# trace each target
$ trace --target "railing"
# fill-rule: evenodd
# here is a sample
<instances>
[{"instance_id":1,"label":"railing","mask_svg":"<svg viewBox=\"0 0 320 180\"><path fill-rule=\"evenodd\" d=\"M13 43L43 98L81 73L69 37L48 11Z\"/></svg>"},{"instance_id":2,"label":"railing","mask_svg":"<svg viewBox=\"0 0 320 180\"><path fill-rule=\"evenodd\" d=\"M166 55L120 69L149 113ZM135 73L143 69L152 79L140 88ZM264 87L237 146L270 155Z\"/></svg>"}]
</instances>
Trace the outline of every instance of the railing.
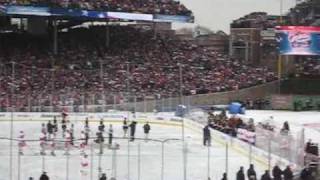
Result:
<instances>
[{"instance_id":1,"label":"railing","mask_svg":"<svg viewBox=\"0 0 320 180\"><path fill-rule=\"evenodd\" d=\"M143 97L130 96L128 97L120 96L119 94L109 95L102 93L97 93L95 94L89 94L85 96L81 96L75 101L72 97L68 97L65 95L57 96L60 100L58 104L54 97L49 97L44 100L40 96L36 98L32 97L13 97L18 102L25 102L26 105L21 106L17 105L14 109L19 112L60 112L64 109L70 112L105 112L110 109L123 110L128 110L137 112L170 111L174 111L180 103L180 98L176 97L166 96L169 98ZM186 105L188 108L207 105L214 105L227 104L234 100L241 100L261 98L267 97L278 91L279 82L277 81L272 82L252 87L233 91L187 96L182 96L182 104ZM10 112L12 108L0 105L0 112ZM10 103L10 97L7 97L6 101Z\"/></svg>"}]
</instances>

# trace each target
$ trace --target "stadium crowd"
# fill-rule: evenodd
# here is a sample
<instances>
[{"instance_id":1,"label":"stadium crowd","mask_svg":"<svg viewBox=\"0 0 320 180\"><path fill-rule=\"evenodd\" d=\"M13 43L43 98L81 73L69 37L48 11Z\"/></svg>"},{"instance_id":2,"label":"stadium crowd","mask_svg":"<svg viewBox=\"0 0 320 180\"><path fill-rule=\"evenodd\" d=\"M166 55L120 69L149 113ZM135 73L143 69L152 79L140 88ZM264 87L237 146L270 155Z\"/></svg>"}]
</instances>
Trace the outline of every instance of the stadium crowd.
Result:
<instances>
[{"instance_id":1,"label":"stadium crowd","mask_svg":"<svg viewBox=\"0 0 320 180\"><path fill-rule=\"evenodd\" d=\"M134 1L128 0L100 0L96 1L86 0L79 1L81 0L71 1L67 0L61 1L53 1L21 0L14 1L10 0L0 0L0 5L19 5L42 6L56 7L65 8L78 9L93 10L104 11L127 12L139 13L154 14L177 15L182 15L189 16L193 13L189 10L182 4L178 1L172 0L159 0L155 1L145 0Z\"/></svg>"},{"instance_id":2,"label":"stadium crowd","mask_svg":"<svg viewBox=\"0 0 320 180\"><path fill-rule=\"evenodd\" d=\"M298 78L319 78L320 76L320 64L318 59L309 59L298 62L295 63L295 74L294 76Z\"/></svg>"},{"instance_id":3,"label":"stadium crowd","mask_svg":"<svg viewBox=\"0 0 320 180\"><path fill-rule=\"evenodd\" d=\"M34 104L35 102L44 105L63 105L96 104L104 104L101 100L103 96L114 94L119 96L127 90L127 76L129 77L128 88L131 94L141 100L146 96L154 96L162 98L179 95L179 65L181 63L183 83L183 95L201 94L241 89L276 80L276 75L265 67L255 67L241 64L237 59L230 59L209 49L184 41L179 40L174 37L164 36L154 36L152 31L131 27L116 26L111 28L110 37L110 48L104 49L104 32L104 27L80 28L59 35L59 55L53 56L50 52L50 39L32 37L25 34L2 34L0 48L0 108L10 106L8 98L11 93L11 88L15 89L16 106L21 108L26 107L29 103ZM12 77L12 62L14 62L15 72L15 78Z\"/></svg>"}]
</instances>

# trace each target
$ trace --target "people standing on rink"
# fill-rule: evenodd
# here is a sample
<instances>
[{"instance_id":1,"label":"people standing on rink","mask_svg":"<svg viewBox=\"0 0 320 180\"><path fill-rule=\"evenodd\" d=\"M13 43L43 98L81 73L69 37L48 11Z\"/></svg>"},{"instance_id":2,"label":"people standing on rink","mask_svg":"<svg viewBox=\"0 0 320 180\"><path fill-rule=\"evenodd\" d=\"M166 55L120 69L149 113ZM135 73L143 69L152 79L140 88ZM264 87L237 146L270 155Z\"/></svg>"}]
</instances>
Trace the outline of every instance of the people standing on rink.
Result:
<instances>
[{"instance_id":1,"label":"people standing on rink","mask_svg":"<svg viewBox=\"0 0 320 180\"><path fill-rule=\"evenodd\" d=\"M25 137L24 131L20 131L19 133L18 140L19 154L22 155L24 154L23 148L26 146Z\"/></svg>"},{"instance_id":2,"label":"people standing on rink","mask_svg":"<svg viewBox=\"0 0 320 180\"><path fill-rule=\"evenodd\" d=\"M55 135L54 137L50 139L50 150L51 150L50 154L53 156L57 155L55 153L56 144L55 139Z\"/></svg>"},{"instance_id":3,"label":"people standing on rink","mask_svg":"<svg viewBox=\"0 0 320 180\"><path fill-rule=\"evenodd\" d=\"M66 121L63 117L61 124L62 133L62 137L65 138L67 127Z\"/></svg>"},{"instance_id":4,"label":"people standing on rink","mask_svg":"<svg viewBox=\"0 0 320 180\"><path fill-rule=\"evenodd\" d=\"M68 113L67 115L67 110L65 109L64 108L61 114L62 118L62 121L68 122L67 119Z\"/></svg>"},{"instance_id":5,"label":"people standing on rink","mask_svg":"<svg viewBox=\"0 0 320 180\"><path fill-rule=\"evenodd\" d=\"M88 145L88 141L90 137L90 128L88 118L86 118L85 123L84 129L85 137L85 145Z\"/></svg>"},{"instance_id":6,"label":"people standing on rink","mask_svg":"<svg viewBox=\"0 0 320 180\"><path fill-rule=\"evenodd\" d=\"M54 116L53 123L54 130L55 134L58 132L58 125L57 121L56 116Z\"/></svg>"},{"instance_id":7,"label":"people standing on rink","mask_svg":"<svg viewBox=\"0 0 320 180\"><path fill-rule=\"evenodd\" d=\"M81 168L80 167L81 180L83 180L81 179L86 180L88 178L89 172L89 164L88 155L84 154L81 159L81 164L80 162Z\"/></svg>"},{"instance_id":8,"label":"people standing on rink","mask_svg":"<svg viewBox=\"0 0 320 180\"><path fill-rule=\"evenodd\" d=\"M98 125L98 130L103 133L104 133L105 129L105 126L102 118L100 121L99 127Z\"/></svg>"},{"instance_id":9,"label":"people standing on rink","mask_svg":"<svg viewBox=\"0 0 320 180\"><path fill-rule=\"evenodd\" d=\"M136 121L132 121L130 125L129 124L130 130L130 141L134 141L135 137L135 133L136 127L137 122Z\"/></svg>"},{"instance_id":10,"label":"people standing on rink","mask_svg":"<svg viewBox=\"0 0 320 180\"><path fill-rule=\"evenodd\" d=\"M72 141L71 143L72 140L72 137L70 136L72 136L70 132L70 130L66 130L65 135L65 155L69 155L69 151L71 147L72 143L71 145Z\"/></svg>"},{"instance_id":11,"label":"people standing on rink","mask_svg":"<svg viewBox=\"0 0 320 180\"><path fill-rule=\"evenodd\" d=\"M71 124L70 131L71 142L69 143L72 145L74 145L74 124Z\"/></svg>"},{"instance_id":12,"label":"people standing on rink","mask_svg":"<svg viewBox=\"0 0 320 180\"><path fill-rule=\"evenodd\" d=\"M245 176L244 171L242 165L237 173L236 178L236 180L245 180Z\"/></svg>"},{"instance_id":13,"label":"people standing on rink","mask_svg":"<svg viewBox=\"0 0 320 180\"><path fill-rule=\"evenodd\" d=\"M252 164L250 164L250 168L247 170L247 174L248 180L257 180L256 170L255 172L254 167L254 165Z\"/></svg>"},{"instance_id":14,"label":"people standing on rink","mask_svg":"<svg viewBox=\"0 0 320 180\"><path fill-rule=\"evenodd\" d=\"M109 137L108 138L108 144L111 145L112 145L113 135L113 129L111 123L109 126L108 133Z\"/></svg>"},{"instance_id":15,"label":"people standing on rink","mask_svg":"<svg viewBox=\"0 0 320 180\"><path fill-rule=\"evenodd\" d=\"M123 137L127 137L128 126L127 122L127 118L124 118L123 124L122 129L123 127L123 133L124 133Z\"/></svg>"},{"instance_id":16,"label":"people standing on rink","mask_svg":"<svg viewBox=\"0 0 320 180\"><path fill-rule=\"evenodd\" d=\"M41 155L45 155L46 153L45 154L45 150L47 143L47 136L45 131L42 131L40 135L40 139L39 137L40 141L40 149L41 147L40 153Z\"/></svg>"},{"instance_id":17,"label":"people standing on rink","mask_svg":"<svg viewBox=\"0 0 320 180\"><path fill-rule=\"evenodd\" d=\"M49 140L53 137L54 129L54 125L50 122L52 121L48 121L47 125L48 139Z\"/></svg>"},{"instance_id":18,"label":"people standing on rink","mask_svg":"<svg viewBox=\"0 0 320 180\"><path fill-rule=\"evenodd\" d=\"M209 125L206 125L203 129L203 145L206 146L211 146L211 136L210 129Z\"/></svg>"},{"instance_id":19,"label":"people standing on rink","mask_svg":"<svg viewBox=\"0 0 320 180\"><path fill-rule=\"evenodd\" d=\"M151 129L151 128L148 122L145 123L147 124L144 124L143 128L145 136L145 140L147 141L149 137L149 133Z\"/></svg>"},{"instance_id":20,"label":"people standing on rink","mask_svg":"<svg viewBox=\"0 0 320 180\"><path fill-rule=\"evenodd\" d=\"M47 130L44 123L42 123L41 126L41 133L46 134L47 134Z\"/></svg>"},{"instance_id":21,"label":"people standing on rink","mask_svg":"<svg viewBox=\"0 0 320 180\"><path fill-rule=\"evenodd\" d=\"M87 143L86 135L84 131L81 131L81 133L80 137L81 135L80 140L81 140L80 145L80 153L82 154L86 154L85 151L85 150Z\"/></svg>"}]
</instances>

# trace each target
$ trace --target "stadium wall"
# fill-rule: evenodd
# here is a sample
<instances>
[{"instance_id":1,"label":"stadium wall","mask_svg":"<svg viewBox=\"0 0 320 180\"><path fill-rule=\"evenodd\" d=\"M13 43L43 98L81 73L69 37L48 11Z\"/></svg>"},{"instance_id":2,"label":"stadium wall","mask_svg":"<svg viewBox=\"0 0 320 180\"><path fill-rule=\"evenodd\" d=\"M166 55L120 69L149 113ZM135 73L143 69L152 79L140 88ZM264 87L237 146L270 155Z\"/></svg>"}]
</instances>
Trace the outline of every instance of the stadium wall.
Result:
<instances>
[{"instance_id":1,"label":"stadium wall","mask_svg":"<svg viewBox=\"0 0 320 180\"><path fill-rule=\"evenodd\" d=\"M244 101L249 98L250 99L265 98L270 96L278 92L279 86L279 81L276 81L256 86L249 88L239 90L217 93L206 94L200 95L184 96L182 100L184 105L191 106L200 106L211 105L228 104L234 100L242 100ZM173 108L180 104L180 98L171 98L169 99L155 100L151 100L143 102L138 102L134 105L135 104L129 104L130 109L135 109L140 112L151 112L155 109L159 109L159 106L164 105L167 107L169 106ZM126 104L122 106L124 110L124 107Z\"/></svg>"}]
</instances>

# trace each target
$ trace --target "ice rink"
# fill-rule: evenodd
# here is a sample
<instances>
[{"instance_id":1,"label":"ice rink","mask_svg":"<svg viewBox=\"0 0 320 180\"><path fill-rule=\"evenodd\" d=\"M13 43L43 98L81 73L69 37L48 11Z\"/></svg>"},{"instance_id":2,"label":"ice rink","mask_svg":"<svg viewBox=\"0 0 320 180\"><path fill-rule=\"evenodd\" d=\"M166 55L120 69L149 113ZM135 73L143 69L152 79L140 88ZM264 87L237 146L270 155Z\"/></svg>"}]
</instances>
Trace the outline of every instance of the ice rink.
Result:
<instances>
[{"instance_id":1,"label":"ice rink","mask_svg":"<svg viewBox=\"0 0 320 180\"><path fill-rule=\"evenodd\" d=\"M83 169L81 166L82 157L78 147L80 142L75 142L75 147L72 148L69 156L64 155L63 145L56 152L56 156L51 156L48 151L46 156L39 155L40 151L39 139L41 132L41 123L47 123L43 121L14 121L14 130L13 137L17 139L19 131L23 130L26 136L25 139L32 140L27 142L27 146L24 150L24 155L20 157L20 164L18 153L18 141L13 141L13 169L14 179L18 179L19 174L21 180L31 177L38 178L44 169L53 180L64 180L68 179L73 180L77 179L82 180L94 180L98 179L99 169L99 164L101 164L101 172L106 173L109 178L112 174L117 176L117 180L161 180L162 158L162 145L160 141L167 139L180 139L169 141L164 144L164 151L163 155L164 159L163 174L164 180L182 180L184 171L183 164L183 154L181 138L182 136L182 127L178 124L151 124L150 139L155 139L147 142L143 140L144 136L142 127L144 122L138 123L136 131L136 137L143 139L128 143L128 139L123 139L122 121L110 121L104 120L107 131L109 124L113 124L115 138L116 136L122 138L113 140L120 145L120 149L116 151L116 155L114 156L112 151L105 145L103 155L99 157L99 146L93 142L93 148L88 147L86 151L88 155L89 168ZM226 148L222 141L215 141L214 136L210 152L210 162L208 163L208 149L202 145L202 134L201 129L195 130L196 129L185 127L185 140L187 143L186 173L189 180L207 180L208 174L208 164L210 164L209 177L216 180L221 179L223 173L228 169L228 175L230 179L235 179L235 175L241 165L247 170L250 161L247 154L229 146L228 157L228 168L226 165ZM320 112L300 112L278 111L257 111L254 110L246 112L245 118L254 118L256 123L266 120L273 115L274 123L280 129L284 121L288 121L292 132L299 131L304 127L305 131L306 139L311 139L315 142L320 142L319 138L320 136L319 128ZM0 142L1 147L0 152L0 171L1 175L0 180L9 180L10 143L9 140L1 139ZM6 138L10 137L10 121L0 121L0 138ZM252 162L255 166L259 178L263 171L268 168L267 163L253 160ZM84 120L79 120L70 122L75 124L75 139L80 138L80 133L84 125ZM98 129L98 121L90 121L91 136L94 136ZM62 139L61 124L59 124L59 131L56 139ZM87 176L81 176L80 170L87 172ZM112 165L112 157L117 157L115 160L116 164Z\"/></svg>"},{"instance_id":2,"label":"ice rink","mask_svg":"<svg viewBox=\"0 0 320 180\"><path fill-rule=\"evenodd\" d=\"M39 141L28 142L23 156L20 156L20 172L18 164L18 151L17 142L14 142L13 163L14 171L14 179L18 179L20 173L21 180L30 177L38 178L44 168L52 180L63 180L68 179L72 180L81 179L85 180L98 179L99 169L99 148L95 144L93 154L89 147L87 150L89 163L88 173L86 177L80 176L81 164L81 159L79 149L75 147L71 151L69 156L64 155L65 150L56 150L56 157L49 155L43 156L39 155L40 150ZM161 163L162 147L160 142L139 140L129 143L129 151L128 148L128 140L124 139L113 140L120 144L120 148L116 153L116 167L112 168L112 151L106 147L101 158L101 172L107 173L107 177L111 176L112 170L116 170L116 174L117 180L161 180ZM187 143L187 179L194 180L207 180L208 172L208 164L210 164L210 175L211 179L221 179L222 175L226 168L226 146L218 142L214 141L210 150L210 163L208 163L208 148L202 145L202 136L201 131L196 131L185 128L185 139ZM182 145L181 141L169 141L164 144L164 180L183 180L183 160ZM182 130L181 126L177 126L159 125L151 124L150 138L160 140L174 138L181 139ZM244 166L245 170L249 167L249 158L243 154L229 147L228 156L228 174L231 179L235 179L235 175L240 166ZM24 131L27 139L38 140L40 135L41 121L31 122L21 122L18 121L14 123L14 136L16 139L20 130ZM1 175L0 180L9 180L9 156L10 146L8 140L0 140L0 171ZM0 137L10 137L10 122L0 122ZM114 136L119 137L123 136L122 123L114 123ZM83 128L83 122L78 121L73 123L75 124L75 138L80 138L80 132ZM254 161L259 178L261 176L261 172L267 168L266 164L258 163ZM136 138L144 138L142 124L137 124ZM90 125L93 135L97 130L98 122L91 122ZM61 126L57 137L61 139ZM105 120L106 130L110 124ZM140 157L138 149L140 143ZM79 142L74 143L77 146Z\"/></svg>"}]
</instances>

